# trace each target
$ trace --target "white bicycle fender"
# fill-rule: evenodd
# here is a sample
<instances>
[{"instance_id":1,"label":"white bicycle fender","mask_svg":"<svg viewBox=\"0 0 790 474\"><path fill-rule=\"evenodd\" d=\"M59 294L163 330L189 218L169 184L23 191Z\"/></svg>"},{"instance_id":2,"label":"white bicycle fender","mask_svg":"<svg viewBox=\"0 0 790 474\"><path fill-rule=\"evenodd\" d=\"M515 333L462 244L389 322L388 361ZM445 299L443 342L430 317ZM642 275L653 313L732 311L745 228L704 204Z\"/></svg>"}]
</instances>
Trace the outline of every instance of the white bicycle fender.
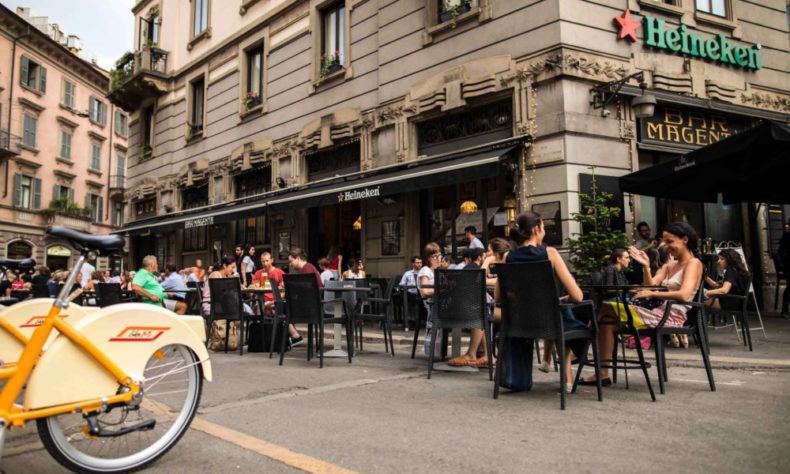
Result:
<instances>
[{"instance_id":1,"label":"white bicycle fender","mask_svg":"<svg viewBox=\"0 0 790 474\"><path fill-rule=\"evenodd\" d=\"M197 333L192 329L193 317L178 316L164 308L142 303L125 303L104 308L78 321L74 327L134 380L141 381L146 364L155 351L169 344L180 344L190 348L196 355L203 369L203 376L207 381L212 381L212 371L208 353L198 334L204 334L203 328ZM60 336L50 346L40 359L29 380L24 398L24 406L27 410L47 407L84 400L99 399L116 393L119 383L96 361L80 348L65 337Z\"/></svg>"},{"instance_id":2,"label":"white bicycle fender","mask_svg":"<svg viewBox=\"0 0 790 474\"><path fill-rule=\"evenodd\" d=\"M19 330L21 334L29 339L48 314L54 301L52 297L26 300L12 305L0 314L0 318L4 319ZM0 360L7 362L14 362L18 361L24 347L20 341L0 328ZM88 314L95 312L99 308L84 307L71 303L67 309L61 311L61 317L65 318L70 324L74 324ZM45 344L45 350L58 335L54 330Z\"/></svg>"}]
</instances>

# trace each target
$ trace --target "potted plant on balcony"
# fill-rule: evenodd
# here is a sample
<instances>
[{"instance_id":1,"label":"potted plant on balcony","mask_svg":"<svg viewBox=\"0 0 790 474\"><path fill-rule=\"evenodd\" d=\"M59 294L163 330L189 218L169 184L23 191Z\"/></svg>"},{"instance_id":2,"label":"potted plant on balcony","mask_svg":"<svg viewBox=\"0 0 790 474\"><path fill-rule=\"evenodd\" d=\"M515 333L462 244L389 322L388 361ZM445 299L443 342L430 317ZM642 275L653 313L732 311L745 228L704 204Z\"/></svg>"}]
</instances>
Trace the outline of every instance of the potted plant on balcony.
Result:
<instances>
[{"instance_id":1,"label":"potted plant on balcony","mask_svg":"<svg viewBox=\"0 0 790 474\"><path fill-rule=\"evenodd\" d=\"M246 93L244 100L244 104L247 111L251 110L261 104L261 98L259 93L250 91Z\"/></svg>"},{"instance_id":2,"label":"potted plant on balcony","mask_svg":"<svg viewBox=\"0 0 790 474\"><path fill-rule=\"evenodd\" d=\"M571 218L582 226L582 233L567 239L567 244L570 254L570 261L578 274L587 277L593 283L600 279L600 274L606 263L606 259L615 248L627 248L630 244L629 238L624 232L611 228L612 218L619 216L621 210L617 207L609 207L608 202L613 194L606 192L598 191L596 179L593 171L591 186L592 190L591 194L579 193L581 203L580 211L572 214Z\"/></svg>"},{"instance_id":3,"label":"potted plant on balcony","mask_svg":"<svg viewBox=\"0 0 790 474\"><path fill-rule=\"evenodd\" d=\"M455 28L456 24L456 20L458 16L471 10L471 0L443 0L443 5L440 14L440 23L451 22L451 28Z\"/></svg>"},{"instance_id":4,"label":"potted plant on balcony","mask_svg":"<svg viewBox=\"0 0 790 474\"><path fill-rule=\"evenodd\" d=\"M322 55L320 59L320 66L319 83L323 81L328 77L343 68L341 61L341 56L340 51L333 51L335 52L327 56L328 55Z\"/></svg>"},{"instance_id":5,"label":"potted plant on balcony","mask_svg":"<svg viewBox=\"0 0 790 474\"><path fill-rule=\"evenodd\" d=\"M41 212L49 221L56 215L61 215L66 217L70 217L84 219L89 219L92 214L92 209L89 207L82 208L78 205L65 197L52 200L47 208L41 210Z\"/></svg>"},{"instance_id":6,"label":"potted plant on balcony","mask_svg":"<svg viewBox=\"0 0 790 474\"><path fill-rule=\"evenodd\" d=\"M115 62L115 67L109 71L110 81L110 89L113 91L121 88L128 78L133 74L134 66L134 60L135 58L133 52L127 51Z\"/></svg>"},{"instance_id":7,"label":"potted plant on balcony","mask_svg":"<svg viewBox=\"0 0 790 474\"><path fill-rule=\"evenodd\" d=\"M202 135L203 129L202 124L187 122L187 142Z\"/></svg>"}]
</instances>

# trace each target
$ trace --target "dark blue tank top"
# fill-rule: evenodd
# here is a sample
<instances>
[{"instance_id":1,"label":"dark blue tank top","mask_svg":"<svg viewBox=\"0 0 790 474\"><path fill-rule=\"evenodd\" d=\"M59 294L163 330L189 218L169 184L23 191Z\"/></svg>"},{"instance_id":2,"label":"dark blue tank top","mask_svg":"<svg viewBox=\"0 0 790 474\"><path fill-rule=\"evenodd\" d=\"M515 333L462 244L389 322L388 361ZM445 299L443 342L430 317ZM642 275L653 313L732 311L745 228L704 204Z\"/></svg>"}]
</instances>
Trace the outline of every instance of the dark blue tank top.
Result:
<instances>
[{"instance_id":1,"label":"dark blue tank top","mask_svg":"<svg viewBox=\"0 0 790 474\"><path fill-rule=\"evenodd\" d=\"M549 259L546 247L545 246L537 247L531 245L526 247L519 247L509 252L506 259L506 263L518 263L525 262L544 261Z\"/></svg>"}]
</instances>

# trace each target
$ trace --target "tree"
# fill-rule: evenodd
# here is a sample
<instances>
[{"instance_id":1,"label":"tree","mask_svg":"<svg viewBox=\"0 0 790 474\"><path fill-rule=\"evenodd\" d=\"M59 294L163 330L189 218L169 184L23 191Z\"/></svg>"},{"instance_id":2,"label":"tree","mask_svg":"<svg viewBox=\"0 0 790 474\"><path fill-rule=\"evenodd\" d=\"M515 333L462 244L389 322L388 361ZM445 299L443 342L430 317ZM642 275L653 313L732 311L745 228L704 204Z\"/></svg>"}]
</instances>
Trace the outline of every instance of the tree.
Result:
<instances>
[{"instance_id":1,"label":"tree","mask_svg":"<svg viewBox=\"0 0 790 474\"><path fill-rule=\"evenodd\" d=\"M581 224L582 232L567 239L567 246L570 252L570 261L576 271L582 275L588 275L594 272L601 271L606 264L606 259L615 248L626 248L631 244L628 236L620 230L612 229L611 224L612 218L620 216L620 208L608 206L608 202L613 194L598 191L593 166L592 171L592 194L579 193L581 203L580 211L572 214L572 219Z\"/></svg>"}]
</instances>

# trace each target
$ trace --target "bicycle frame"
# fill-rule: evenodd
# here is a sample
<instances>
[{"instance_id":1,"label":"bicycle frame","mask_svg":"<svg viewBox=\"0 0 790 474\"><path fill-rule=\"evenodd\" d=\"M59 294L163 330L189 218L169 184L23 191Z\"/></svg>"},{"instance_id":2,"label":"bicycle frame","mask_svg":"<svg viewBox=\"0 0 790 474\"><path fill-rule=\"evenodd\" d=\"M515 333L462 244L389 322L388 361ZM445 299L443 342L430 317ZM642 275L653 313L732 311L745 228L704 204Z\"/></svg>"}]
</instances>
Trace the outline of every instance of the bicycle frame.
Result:
<instances>
[{"instance_id":1,"label":"bicycle frame","mask_svg":"<svg viewBox=\"0 0 790 474\"><path fill-rule=\"evenodd\" d=\"M117 365L90 341L59 316L62 309L67 308L69 304L67 297L85 260L85 256L81 255L68 279L43 322L33 333L26 345L19 361L13 366L0 368L0 380L8 380L0 395L0 431L7 427L20 427L30 420L68 413L96 411L112 404L130 402L140 391L140 384L134 381ZM119 384L128 388L126 392L98 399L82 401L44 408L25 411L15 403L33 370L53 329L86 352L89 356L101 365Z\"/></svg>"}]
</instances>

